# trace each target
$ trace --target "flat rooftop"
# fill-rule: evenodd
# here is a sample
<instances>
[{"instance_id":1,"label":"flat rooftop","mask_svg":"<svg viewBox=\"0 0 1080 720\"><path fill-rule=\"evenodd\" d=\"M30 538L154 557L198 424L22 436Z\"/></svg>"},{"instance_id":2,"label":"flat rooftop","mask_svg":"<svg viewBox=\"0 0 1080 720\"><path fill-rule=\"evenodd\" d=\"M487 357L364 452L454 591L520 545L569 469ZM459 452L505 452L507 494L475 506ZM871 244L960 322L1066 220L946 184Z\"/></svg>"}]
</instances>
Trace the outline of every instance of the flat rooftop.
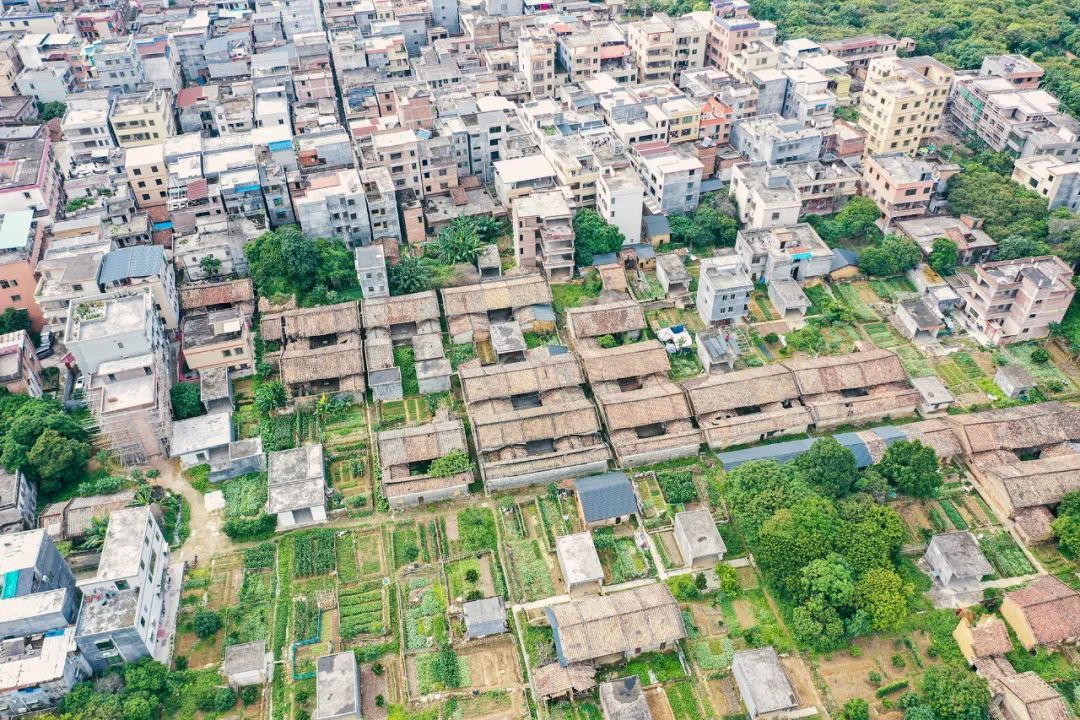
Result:
<instances>
[{"instance_id":1,"label":"flat rooftop","mask_svg":"<svg viewBox=\"0 0 1080 720\"><path fill-rule=\"evenodd\" d=\"M556 552L565 576L564 581L570 585L593 581L603 581L604 573L590 532L587 531L561 536L556 539Z\"/></svg>"}]
</instances>

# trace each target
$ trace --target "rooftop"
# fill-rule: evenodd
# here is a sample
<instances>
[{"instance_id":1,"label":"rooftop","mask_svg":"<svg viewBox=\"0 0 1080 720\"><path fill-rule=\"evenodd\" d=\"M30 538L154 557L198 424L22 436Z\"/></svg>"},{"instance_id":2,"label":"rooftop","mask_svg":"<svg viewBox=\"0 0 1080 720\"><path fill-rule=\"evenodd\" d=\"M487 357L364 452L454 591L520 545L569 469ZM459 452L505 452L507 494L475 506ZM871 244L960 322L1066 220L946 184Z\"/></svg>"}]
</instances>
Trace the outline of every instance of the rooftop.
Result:
<instances>
[{"instance_id":1,"label":"rooftop","mask_svg":"<svg viewBox=\"0 0 1080 720\"><path fill-rule=\"evenodd\" d=\"M676 514L674 518L675 526L681 529L691 547L692 552L699 557L726 553L726 546L709 511L705 507L694 510L687 510ZM690 563L694 558L684 558L685 562Z\"/></svg>"},{"instance_id":2,"label":"rooftop","mask_svg":"<svg viewBox=\"0 0 1080 720\"><path fill-rule=\"evenodd\" d=\"M317 677L316 681L317 709L315 719L322 720L342 716L351 717L359 715L360 709L356 703L360 692L358 667L355 654L351 650L331 655L321 656L317 661Z\"/></svg>"},{"instance_id":3,"label":"rooftop","mask_svg":"<svg viewBox=\"0 0 1080 720\"><path fill-rule=\"evenodd\" d=\"M577 533L556 537L556 553L567 585L598 581L602 582L604 578L604 572L601 564L590 531Z\"/></svg>"},{"instance_id":4,"label":"rooftop","mask_svg":"<svg viewBox=\"0 0 1080 720\"><path fill-rule=\"evenodd\" d=\"M174 422L170 449L173 457L227 445L232 439L232 412L218 412Z\"/></svg>"},{"instance_id":5,"label":"rooftop","mask_svg":"<svg viewBox=\"0 0 1080 720\"><path fill-rule=\"evenodd\" d=\"M742 651L735 654L732 663L732 668L747 705L753 704L755 711L759 715L791 709L799 707L795 692L775 650L772 646L757 649Z\"/></svg>"}]
</instances>

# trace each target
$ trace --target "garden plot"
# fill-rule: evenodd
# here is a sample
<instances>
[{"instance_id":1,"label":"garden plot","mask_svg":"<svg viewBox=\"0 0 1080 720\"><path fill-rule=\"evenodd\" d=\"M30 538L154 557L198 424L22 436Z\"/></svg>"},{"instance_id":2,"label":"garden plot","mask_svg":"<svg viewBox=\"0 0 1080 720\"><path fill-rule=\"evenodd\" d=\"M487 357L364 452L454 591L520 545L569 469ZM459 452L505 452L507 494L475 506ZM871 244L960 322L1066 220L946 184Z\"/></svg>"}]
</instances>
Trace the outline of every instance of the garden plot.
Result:
<instances>
[{"instance_id":1,"label":"garden plot","mask_svg":"<svg viewBox=\"0 0 1080 720\"><path fill-rule=\"evenodd\" d=\"M363 531L355 530L350 533L352 544L356 557L358 577L362 580L387 575L384 546L384 533L379 530L371 530Z\"/></svg>"},{"instance_id":2,"label":"garden plot","mask_svg":"<svg viewBox=\"0 0 1080 720\"><path fill-rule=\"evenodd\" d=\"M679 325L683 325L693 333L704 331L706 327L699 314L693 310L674 308L666 308L657 310L651 310L646 313L647 321L654 332L659 329Z\"/></svg>"},{"instance_id":3,"label":"garden plot","mask_svg":"<svg viewBox=\"0 0 1080 720\"><path fill-rule=\"evenodd\" d=\"M883 301L887 303L893 303L908 299L917 292L913 284L904 277L888 278L871 280L868 284L871 290Z\"/></svg>"},{"instance_id":4,"label":"garden plot","mask_svg":"<svg viewBox=\"0 0 1080 720\"><path fill-rule=\"evenodd\" d=\"M613 585L647 577L653 573L652 564L645 551L639 548L634 538L632 529L625 525L620 526L600 528L593 531L593 539L604 570L604 585Z\"/></svg>"},{"instance_id":5,"label":"garden plot","mask_svg":"<svg viewBox=\"0 0 1080 720\"><path fill-rule=\"evenodd\" d=\"M650 471L646 473L637 475L632 478L642 502L642 519L647 528L659 527L670 524L671 519L668 513L668 507L660 488L655 472Z\"/></svg>"},{"instance_id":6,"label":"garden plot","mask_svg":"<svg viewBox=\"0 0 1080 720\"><path fill-rule=\"evenodd\" d=\"M336 567L335 533L331 530L320 529L316 530L300 531L294 537L293 575L298 578L302 578L326 575L334 571Z\"/></svg>"},{"instance_id":7,"label":"garden plot","mask_svg":"<svg viewBox=\"0 0 1080 720\"><path fill-rule=\"evenodd\" d=\"M495 518L493 513L489 508L481 507L468 507L458 513L456 518L457 526L456 539L449 542L449 553L451 557L459 557L463 555L486 551L496 551L498 544L495 527Z\"/></svg>"},{"instance_id":8,"label":"garden plot","mask_svg":"<svg viewBox=\"0 0 1080 720\"><path fill-rule=\"evenodd\" d=\"M511 635L500 636L497 640L473 645L466 645L459 650L459 654L466 662L470 671L471 689L485 690L500 688L519 687L522 681L515 642Z\"/></svg>"},{"instance_id":9,"label":"garden plot","mask_svg":"<svg viewBox=\"0 0 1080 720\"><path fill-rule=\"evenodd\" d=\"M574 496L560 493L542 495L536 499L536 505L548 539L549 546L554 546L555 537L581 532L584 528L579 515Z\"/></svg>"},{"instance_id":10,"label":"garden plot","mask_svg":"<svg viewBox=\"0 0 1080 720\"><path fill-rule=\"evenodd\" d=\"M339 623L339 635L344 642L359 638L366 641L374 636L382 636L390 633L389 586L380 581L372 581L355 588L342 588L338 589L337 604Z\"/></svg>"},{"instance_id":11,"label":"garden plot","mask_svg":"<svg viewBox=\"0 0 1080 720\"><path fill-rule=\"evenodd\" d=\"M413 651L433 647L441 647L449 641L449 629L446 615L447 607L446 589L440 579L433 575L423 576L415 575L401 580L401 594L403 598L404 630L403 642L406 651Z\"/></svg>"},{"instance_id":12,"label":"garden plot","mask_svg":"<svg viewBox=\"0 0 1080 720\"><path fill-rule=\"evenodd\" d=\"M501 506L500 519L502 526L503 552L508 565L507 572L512 600L528 602L555 595L555 584L552 577L558 577L558 570L546 547L539 538L543 536L543 529L537 519L538 513L532 503L526 505L524 511L520 505L509 503ZM532 517L527 519L528 509L532 508Z\"/></svg>"},{"instance_id":13,"label":"garden plot","mask_svg":"<svg viewBox=\"0 0 1080 720\"><path fill-rule=\"evenodd\" d=\"M1076 387L1070 378L1055 365L1052 361L1041 363L1032 359L1032 353L1041 347L1035 343L1023 343L1008 346L1006 350L1010 357L1018 364L1028 371L1037 382L1039 390L1048 398L1053 397L1067 396L1076 392Z\"/></svg>"},{"instance_id":14,"label":"garden plot","mask_svg":"<svg viewBox=\"0 0 1080 720\"><path fill-rule=\"evenodd\" d=\"M382 657L378 662L381 668L377 674L373 669L375 663L364 663L360 665L361 683L362 717L368 720L384 720L388 714L386 705L400 703L405 700L399 679L402 675L399 657L395 654ZM383 698L382 707L375 701L378 696Z\"/></svg>"},{"instance_id":15,"label":"garden plot","mask_svg":"<svg viewBox=\"0 0 1080 720\"><path fill-rule=\"evenodd\" d=\"M853 643L860 649L857 657L849 652L837 652L819 658L818 673L824 684L825 700L838 708L852 698L864 698L871 704L871 715L886 713L888 709L882 703L887 698L892 705L908 688L917 688L922 675L926 668L939 661L926 652L930 642L930 637L921 631L917 631L907 638L911 643L910 647L900 638L888 635L875 635L856 639ZM895 687L892 693L883 692L884 697L877 697L879 689ZM903 667L898 667L894 660L895 655L902 659Z\"/></svg>"},{"instance_id":16,"label":"garden plot","mask_svg":"<svg viewBox=\"0 0 1080 720\"><path fill-rule=\"evenodd\" d=\"M472 686L471 670L468 660L447 646L435 651L411 655L406 658L406 665L409 696L413 698L425 696L433 693Z\"/></svg>"},{"instance_id":17,"label":"garden plot","mask_svg":"<svg viewBox=\"0 0 1080 720\"><path fill-rule=\"evenodd\" d=\"M551 703L548 707L548 714L551 720L603 720L603 712L597 703L591 700L585 701L569 702L564 700ZM657 710L652 709L652 702L650 704L653 720L670 720L670 715L660 715Z\"/></svg>"},{"instance_id":18,"label":"garden plot","mask_svg":"<svg viewBox=\"0 0 1080 720\"><path fill-rule=\"evenodd\" d=\"M466 558L447 564L445 568L449 589L449 596L452 602L459 603L494 596L496 592L491 566L491 557L488 553L478 557Z\"/></svg>"},{"instance_id":19,"label":"garden plot","mask_svg":"<svg viewBox=\"0 0 1080 720\"><path fill-rule=\"evenodd\" d=\"M879 319L878 314L866 303L856 287L851 283L834 283L832 287L833 295L852 311L857 321L862 322L871 322Z\"/></svg>"},{"instance_id":20,"label":"garden plot","mask_svg":"<svg viewBox=\"0 0 1080 720\"><path fill-rule=\"evenodd\" d=\"M429 556L427 551L426 532L424 528L412 522L394 524L391 531L391 539L393 566L397 569L418 562L424 563L429 562Z\"/></svg>"},{"instance_id":21,"label":"garden plot","mask_svg":"<svg viewBox=\"0 0 1080 720\"><path fill-rule=\"evenodd\" d=\"M210 581L208 587L208 599L207 604L210 609L219 610L236 605L239 601L240 591L244 581L243 555L238 552L214 558L211 562Z\"/></svg>"},{"instance_id":22,"label":"garden plot","mask_svg":"<svg viewBox=\"0 0 1080 720\"><path fill-rule=\"evenodd\" d=\"M987 532L979 537L979 546L999 577L1004 578L1018 577L1034 573L1035 570L1024 553L1007 531L1000 530L995 532Z\"/></svg>"}]
</instances>

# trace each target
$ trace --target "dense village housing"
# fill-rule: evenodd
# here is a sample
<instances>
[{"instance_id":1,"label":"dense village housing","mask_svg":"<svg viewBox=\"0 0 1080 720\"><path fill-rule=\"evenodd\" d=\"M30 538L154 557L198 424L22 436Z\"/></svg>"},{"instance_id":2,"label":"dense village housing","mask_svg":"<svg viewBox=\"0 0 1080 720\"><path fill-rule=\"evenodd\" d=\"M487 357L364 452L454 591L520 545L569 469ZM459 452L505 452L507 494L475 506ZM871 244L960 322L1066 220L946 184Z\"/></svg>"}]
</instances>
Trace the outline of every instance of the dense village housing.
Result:
<instances>
[{"instance_id":1,"label":"dense village housing","mask_svg":"<svg viewBox=\"0 0 1080 720\"><path fill-rule=\"evenodd\" d=\"M877 5L597 0L17 0L0 6L0 718L324 720L690 720L706 719L1068 720L1077 716L1080 658L1080 130L1074 12L1060 1L943 7L941 0Z\"/></svg>"}]
</instances>

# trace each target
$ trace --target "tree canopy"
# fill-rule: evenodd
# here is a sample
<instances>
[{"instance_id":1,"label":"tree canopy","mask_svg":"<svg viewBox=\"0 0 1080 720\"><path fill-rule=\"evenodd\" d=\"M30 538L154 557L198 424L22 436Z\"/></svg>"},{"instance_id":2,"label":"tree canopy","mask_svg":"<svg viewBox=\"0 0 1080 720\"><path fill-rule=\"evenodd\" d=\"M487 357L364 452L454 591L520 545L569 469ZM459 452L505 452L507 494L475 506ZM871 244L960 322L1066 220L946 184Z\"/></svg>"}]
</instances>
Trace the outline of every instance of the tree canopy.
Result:
<instances>
[{"instance_id":1,"label":"tree canopy","mask_svg":"<svg viewBox=\"0 0 1080 720\"><path fill-rule=\"evenodd\" d=\"M24 330L29 332L32 326L32 322L29 313L26 309L16 308L6 308L0 315L0 334L5 334Z\"/></svg>"},{"instance_id":2,"label":"tree canopy","mask_svg":"<svg viewBox=\"0 0 1080 720\"><path fill-rule=\"evenodd\" d=\"M388 266L388 277L389 291L392 296L396 296L420 292L429 288L431 280L429 271L419 259L410 255L403 255L398 263Z\"/></svg>"},{"instance_id":3,"label":"tree canopy","mask_svg":"<svg viewBox=\"0 0 1080 720\"><path fill-rule=\"evenodd\" d=\"M875 224L881 213L874 201L866 197L857 196L850 199L840 211L832 216L809 215L806 220L824 241L831 246L845 240L861 239L880 234Z\"/></svg>"},{"instance_id":4,"label":"tree canopy","mask_svg":"<svg viewBox=\"0 0 1080 720\"><path fill-rule=\"evenodd\" d=\"M618 251L626 240L618 227L608 224L596 211L589 209L583 209L578 211L574 218L573 224L575 236L575 261L578 266L583 267L591 264L595 256Z\"/></svg>"},{"instance_id":5,"label":"tree canopy","mask_svg":"<svg viewBox=\"0 0 1080 720\"><path fill-rule=\"evenodd\" d=\"M916 266L921 259L921 250L912 240L899 236L889 235L876 245L866 248L859 257L859 266L866 274L874 276L887 276L902 273Z\"/></svg>"},{"instance_id":6,"label":"tree canopy","mask_svg":"<svg viewBox=\"0 0 1080 720\"><path fill-rule=\"evenodd\" d=\"M984 230L994 239L1000 242L1011 236L1018 236L1040 240L1047 236L1049 215L1045 198L1012 181L1008 175L1001 174L978 162L964 163L964 170L950 178L948 186L948 199L951 211L956 215L965 214L984 219Z\"/></svg>"},{"instance_id":7,"label":"tree canopy","mask_svg":"<svg viewBox=\"0 0 1080 720\"><path fill-rule=\"evenodd\" d=\"M925 445L919 440L903 440L891 444L875 470L884 477L902 494L923 498L934 497L943 480L937 456L933 448Z\"/></svg>"},{"instance_id":8,"label":"tree canopy","mask_svg":"<svg viewBox=\"0 0 1080 720\"><path fill-rule=\"evenodd\" d=\"M447 225L439 234L433 249L435 254L444 264L474 264L478 254L483 244L478 228L476 220L470 217L459 216Z\"/></svg>"},{"instance_id":9,"label":"tree canopy","mask_svg":"<svg viewBox=\"0 0 1080 720\"><path fill-rule=\"evenodd\" d=\"M49 398L36 398L13 394L2 388L0 392L0 459L7 472L21 470L39 483L42 495L50 495L66 485L79 482L85 474L90 452L88 433L76 417L66 412L61 404Z\"/></svg>"},{"instance_id":10,"label":"tree canopy","mask_svg":"<svg viewBox=\"0 0 1080 720\"><path fill-rule=\"evenodd\" d=\"M669 218L672 243L689 246L700 253L714 247L734 247L738 230L738 224L735 218L722 212L711 204L702 203L691 213L674 213Z\"/></svg>"},{"instance_id":11,"label":"tree canopy","mask_svg":"<svg viewBox=\"0 0 1080 720\"><path fill-rule=\"evenodd\" d=\"M202 404L199 384L194 382L184 382L175 384L170 390L170 397L174 420L182 420L202 415L205 411Z\"/></svg>"},{"instance_id":12,"label":"tree canopy","mask_svg":"<svg viewBox=\"0 0 1080 720\"><path fill-rule=\"evenodd\" d=\"M352 253L341 241L331 239L306 237L297 226L289 225L262 234L245 245L245 253L252 278L260 296L266 297L295 294L302 305L330 304L339 301L338 293L358 286Z\"/></svg>"},{"instance_id":13,"label":"tree canopy","mask_svg":"<svg viewBox=\"0 0 1080 720\"><path fill-rule=\"evenodd\" d=\"M821 492L836 497L847 495L853 491L860 476L855 457L849 449L842 446L833 436L816 439L808 451L799 456L794 462L807 482Z\"/></svg>"},{"instance_id":14,"label":"tree canopy","mask_svg":"<svg viewBox=\"0 0 1080 720\"><path fill-rule=\"evenodd\" d=\"M959 257L957 243L947 238L937 238L933 242L930 254L928 258L928 264L938 273L944 277L955 273Z\"/></svg>"}]
</instances>

